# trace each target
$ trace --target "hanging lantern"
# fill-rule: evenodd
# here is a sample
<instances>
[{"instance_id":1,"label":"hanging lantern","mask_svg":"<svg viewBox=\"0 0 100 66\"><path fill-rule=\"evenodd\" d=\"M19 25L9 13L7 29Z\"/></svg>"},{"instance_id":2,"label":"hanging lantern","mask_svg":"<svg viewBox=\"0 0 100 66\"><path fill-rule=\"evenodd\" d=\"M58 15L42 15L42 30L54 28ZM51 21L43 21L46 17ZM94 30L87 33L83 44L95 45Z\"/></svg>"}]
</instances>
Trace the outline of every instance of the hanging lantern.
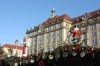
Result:
<instances>
[{"instance_id":1,"label":"hanging lantern","mask_svg":"<svg viewBox=\"0 0 100 66\"><path fill-rule=\"evenodd\" d=\"M85 52L81 52L80 55L80 57L84 57L85 56Z\"/></svg>"}]
</instances>

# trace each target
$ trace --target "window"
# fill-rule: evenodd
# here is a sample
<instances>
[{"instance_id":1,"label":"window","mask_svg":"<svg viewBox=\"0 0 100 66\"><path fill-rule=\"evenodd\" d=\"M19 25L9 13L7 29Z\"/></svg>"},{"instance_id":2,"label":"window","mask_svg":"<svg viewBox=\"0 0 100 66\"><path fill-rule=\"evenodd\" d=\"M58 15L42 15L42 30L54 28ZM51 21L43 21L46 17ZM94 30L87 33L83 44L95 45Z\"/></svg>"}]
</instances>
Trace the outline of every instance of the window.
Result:
<instances>
[{"instance_id":1,"label":"window","mask_svg":"<svg viewBox=\"0 0 100 66\"><path fill-rule=\"evenodd\" d=\"M40 38L43 38L43 35L40 35Z\"/></svg>"},{"instance_id":2,"label":"window","mask_svg":"<svg viewBox=\"0 0 100 66\"><path fill-rule=\"evenodd\" d=\"M77 21L79 21L79 18L77 18Z\"/></svg>"},{"instance_id":3,"label":"window","mask_svg":"<svg viewBox=\"0 0 100 66\"><path fill-rule=\"evenodd\" d=\"M48 43L50 43L50 39L48 39Z\"/></svg>"},{"instance_id":4,"label":"window","mask_svg":"<svg viewBox=\"0 0 100 66\"><path fill-rule=\"evenodd\" d=\"M100 15L100 11L98 11L98 15Z\"/></svg>"},{"instance_id":5,"label":"window","mask_svg":"<svg viewBox=\"0 0 100 66\"><path fill-rule=\"evenodd\" d=\"M50 50L50 48L48 48L48 53Z\"/></svg>"},{"instance_id":6,"label":"window","mask_svg":"<svg viewBox=\"0 0 100 66\"><path fill-rule=\"evenodd\" d=\"M50 31L50 27L48 27L48 31Z\"/></svg>"},{"instance_id":7,"label":"window","mask_svg":"<svg viewBox=\"0 0 100 66\"><path fill-rule=\"evenodd\" d=\"M42 52L42 49L40 49L40 52Z\"/></svg>"},{"instance_id":8,"label":"window","mask_svg":"<svg viewBox=\"0 0 100 66\"><path fill-rule=\"evenodd\" d=\"M39 31L36 31L36 35L38 32Z\"/></svg>"},{"instance_id":9,"label":"window","mask_svg":"<svg viewBox=\"0 0 100 66\"><path fill-rule=\"evenodd\" d=\"M52 32L52 35L55 35L55 32Z\"/></svg>"},{"instance_id":10,"label":"window","mask_svg":"<svg viewBox=\"0 0 100 66\"><path fill-rule=\"evenodd\" d=\"M66 27L69 27L69 24L66 24Z\"/></svg>"},{"instance_id":11,"label":"window","mask_svg":"<svg viewBox=\"0 0 100 66\"><path fill-rule=\"evenodd\" d=\"M59 23L58 26L58 28L61 28L61 23Z\"/></svg>"},{"instance_id":12,"label":"window","mask_svg":"<svg viewBox=\"0 0 100 66\"><path fill-rule=\"evenodd\" d=\"M92 40L92 45L98 44L97 43L97 41L96 40Z\"/></svg>"},{"instance_id":13,"label":"window","mask_svg":"<svg viewBox=\"0 0 100 66\"><path fill-rule=\"evenodd\" d=\"M52 42L55 42L55 38L54 39L53 37Z\"/></svg>"},{"instance_id":14,"label":"window","mask_svg":"<svg viewBox=\"0 0 100 66\"><path fill-rule=\"evenodd\" d=\"M60 36L58 36L58 41L60 41Z\"/></svg>"},{"instance_id":15,"label":"window","mask_svg":"<svg viewBox=\"0 0 100 66\"><path fill-rule=\"evenodd\" d=\"M96 36L96 32L92 32L91 37L95 37Z\"/></svg>"},{"instance_id":16,"label":"window","mask_svg":"<svg viewBox=\"0 0 100 66\"><path fill-rule=\"evenodd\" d=\"M36 37L32 38L35 40L36 40Z\"/></svg>"},{"instance_id":17,"label":"window","mask_svg":"<svg viewBox=\"0 0 100 66\"><path fill-rule=\"evenodd\" d=\"M56 27L56 25L53 25L53 31Z\"/></svg>"},{"instance_id":18,"label":"window","mask_svg":"<svg viewBox=\"0 0 100 66\"><path fill-rule=\"evenodd\" d=\"M86 35L86 33L83 34L84 38L88 37Z\"/></svg>"},{"instance_id":19,"label":"window","mask_svg":"<svg viewBox=\"0 0 100 66\"><path fill-rule=\"evenodd\" d=\"M34 45L36 45L36 41L34 41Z\"/></svg>"},{"instance_id":20,"label":"window","mask_svg":"<svg viewBox=\"0 0 100 66\"><path fill-rule=\"evenodd\" d=\"M45 31L43 30L42 28L41 32Z\"/></svg>"},{"instance_id":21,"label":"window","mask_svg":"<svg viewBox=\"0 0 100 66\"><path fill-rule=\"evenodd\" d=\"M59 33L56 34L60 34L60 30L56 31Z\"/></svg>"},{"instance_id":22,"label":"window","mask_svg":"<svg viewBox=\"0 0 100 66\"><path fill-rule=\"evenodd\" d=\"M55 47L51 48L54 50L55 50Z\"/></svg>"},{"instance_id":23,"label":"window","mask_svg":"<svg viewBox=\"0 0 100 66\"><path fill-rule=\"evenodd\" d=\"M50 33L48 33L48 38L50 35Z\"/></svg>"},{"instance_id":24,"label":"window","mask_svg":"<svg viewBox=\"0 0 100 66\"><path fill-rule=\"evenodd\" d=\"M84 27L83 30L87 30L87 27Z\"/></svg>"},{"instance_id":25,"label":"window","mask_svg":"<svg viewBox=\"0 0 100 66\"><path fill-rule=\"evenodd\" d=\"M87 41L85 41L83 42L84 46L87 46Z\"/></svg>"},{"instance_id":26,"label":"window","mask_svg":"<svg viewBox=\"0 0 100 66\"><path fill-rule=\"evenodd\" d=\"M43 44L43 40L41 40L40 39L39 44Z\"/></svg>"},{"instance_id":27,"label":"window","mask_svg":"<svg viewBox=\"0 0 100 66\"><path fill-rule=\"evenodd\" d=\"M96 24L91 26L92 30L96 29Z\"/></svg>"}]
</instances>

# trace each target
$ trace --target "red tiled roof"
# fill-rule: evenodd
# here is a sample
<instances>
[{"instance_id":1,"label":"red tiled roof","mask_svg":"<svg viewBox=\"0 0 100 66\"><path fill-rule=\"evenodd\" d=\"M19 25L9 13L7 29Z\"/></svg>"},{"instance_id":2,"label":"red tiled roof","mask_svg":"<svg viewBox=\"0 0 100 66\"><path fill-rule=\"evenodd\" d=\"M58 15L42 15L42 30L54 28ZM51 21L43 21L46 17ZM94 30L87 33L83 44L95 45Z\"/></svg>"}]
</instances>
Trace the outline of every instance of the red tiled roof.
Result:
<instances>
[{"instance_id":1,"label":"red tiled roof","mask_svg":"<svg viewBox=\"0 0 100 66\"><path fill-rule=\"evenodd\" d=\"M88 13L92 16L90 17L93 17L97 16L99 11L100 11L100 9L99 9L97 10L96 10L92 12ZM80 15L82 16L79 16L75 18L74 18L70 21L74 22L72 23L77 22L77 19L83 19L81 18L85 15Z\"/></svg>"},{"instance_id":2,"label":"red tiled roof","mask_svg":"<svg viewBox=\"0 0 100 66\"><path fill-rule=\"evenodd\" d=\"M59 16L57 15L52 18L47 19L43 24L51 24L52 22L56 22L56 18L59 22L59 20L65 19L69 21L72 19L66 14L65 14L61 16Z\"/></svg>"},{"instance_id":3,"label":"red tiled roof","mask_svg":"<svg viewBox=\"0 0 100 66\"><path fill-rule=\"evenodd\" d=\"M45 25L48 24L46 25L53 23L54 21L55 23L57 19L59 21L63 19L73 22L73 24L77 22L77 19L82 20L82 18L84 15L79 16L74 18L70 18L67 14L66 14L59 16L57 15L52 18L48 18L45 22L41 23ZM100 11L100 9L96 10L92 12L88 13L93 17L90 18L97 16L99 11ZM30 30L26 32L26 34L32 31ZM38 29L40 27L38 26L35 28ZM34 27L33 31L35 29Z\"/></svg>"},{"instance_id":4,"label":"red tiled roof","mask_svg":"<svg viewBox=\"0 0 100 66\"><path fill-rule=\"evenodd\" d=\"M1 47L3 48L6 47L7 48L11 48L16 49L16 48L20 50L23 50L23 47L21 46L17 46L9 44L5 44Z\"/></svg>"}]
</instances>

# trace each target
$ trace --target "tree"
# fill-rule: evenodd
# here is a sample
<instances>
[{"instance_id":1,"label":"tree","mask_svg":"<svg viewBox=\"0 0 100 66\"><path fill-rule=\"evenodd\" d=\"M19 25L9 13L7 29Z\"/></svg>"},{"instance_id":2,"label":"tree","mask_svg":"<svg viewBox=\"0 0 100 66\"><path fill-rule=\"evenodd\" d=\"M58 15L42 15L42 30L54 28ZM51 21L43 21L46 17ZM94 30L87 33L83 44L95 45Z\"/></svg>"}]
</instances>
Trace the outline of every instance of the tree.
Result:
<instances>
[{"instance_id":1,"label":"tree","mask_svg":"<svg viewBox=\"0 0 100 66\"><path fill-rule=\"evenodd\" d=\"M3 49L0 47L0 55L4 53Z\"/></svg>"}]
</instances>

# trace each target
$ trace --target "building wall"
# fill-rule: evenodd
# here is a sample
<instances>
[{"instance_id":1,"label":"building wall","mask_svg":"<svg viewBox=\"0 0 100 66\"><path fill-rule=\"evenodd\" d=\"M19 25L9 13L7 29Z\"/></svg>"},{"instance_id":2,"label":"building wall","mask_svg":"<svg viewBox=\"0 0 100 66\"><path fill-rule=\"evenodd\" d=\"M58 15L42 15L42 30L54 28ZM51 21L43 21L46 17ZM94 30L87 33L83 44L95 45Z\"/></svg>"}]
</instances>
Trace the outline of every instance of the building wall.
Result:
<instances>
[{"instance_id":1,"label":"building wall","mask_svg":"<svg viewBox=\"0 0 100 66\"><path fill-rule=\"evenodd\" d=\"M16 52L17 50L18 52L17 57L22 57L22 50L17 49L13 49L12 57L13 56L15 56ZM7 54L8 54L9 51L7 50L10 48L3 47L4 53Z\"/></svg>"},{"instance_id":2,"label":"building wall","mask_svg":"<svg viewBox=\"0 0 100 66\"><path fill-rule=\"evenodd\" d=\"M39 35L35 36L32 35L36 34L37 30L36 32L32 32L32 33L26 35L27 41L28 46L30 44L29 48L30 50L29 54L38 53L43 49L44 49L44 52L51 51L52 51L59 46L61 46L64 41L65 43L65 41L67 38L67 33L69 30L71 26L71 23L73 22L67 21L65 19L65 21L58 23L54 25L52 25L48 27L45 28L46 31L42 33L44 34L39 34L39 33L37 34ZM42 31L40 30L37 31L40 32ZM30 38L30 36L33 36L33 37ZM30 39L30 41L28 40Z\"/></svg>"},{"instance_id":3,"label":"building wall","mask_svg":"<svg viewBox=\"0 0 100 66\"><path fill-rule=\"evenodd\" d=\"M81 35L84 37L83 46L93 46L95 45L96 47L100 47L100 39L99 41L100 37L100 24L98 23L91 23L91 24L86 22L86 21L83 20L79 21L75 22L77 23L72 23L72 22L65 19L64 19L60 22L56 22L56 25L55 23L53 24L51 23L48 27L48 25L45 27L43 33L41 29L35 30L35 29L34 27L34 31L30 33L26 34L26 37L28 41L27 42L27 43L29 47L29 51L30 49L29 54L33 53L32 54L36 53L36 54L43 49L44 49L44 52L51 51L52 51L59 46L64 45L62 44L66 41L67 43L69 38L67 38L68 33L68 32L72 26L77 24L77 25L81 26L79 27L80 31L84 32L83 31L85 32ZM92 19L87 20L93 22L93 20L91 20L95 18L90 18ZM95 29L93 29L91 28L95 25L96 25ZM85 17L87 16L85 15L84 15ZM82 16L81 19L83 19ZM94 17L96 18L98 17ZM100 16L99 17L100 19ZM67 39L67 42L66 40Z\"/></svg>"}]
</instances>

